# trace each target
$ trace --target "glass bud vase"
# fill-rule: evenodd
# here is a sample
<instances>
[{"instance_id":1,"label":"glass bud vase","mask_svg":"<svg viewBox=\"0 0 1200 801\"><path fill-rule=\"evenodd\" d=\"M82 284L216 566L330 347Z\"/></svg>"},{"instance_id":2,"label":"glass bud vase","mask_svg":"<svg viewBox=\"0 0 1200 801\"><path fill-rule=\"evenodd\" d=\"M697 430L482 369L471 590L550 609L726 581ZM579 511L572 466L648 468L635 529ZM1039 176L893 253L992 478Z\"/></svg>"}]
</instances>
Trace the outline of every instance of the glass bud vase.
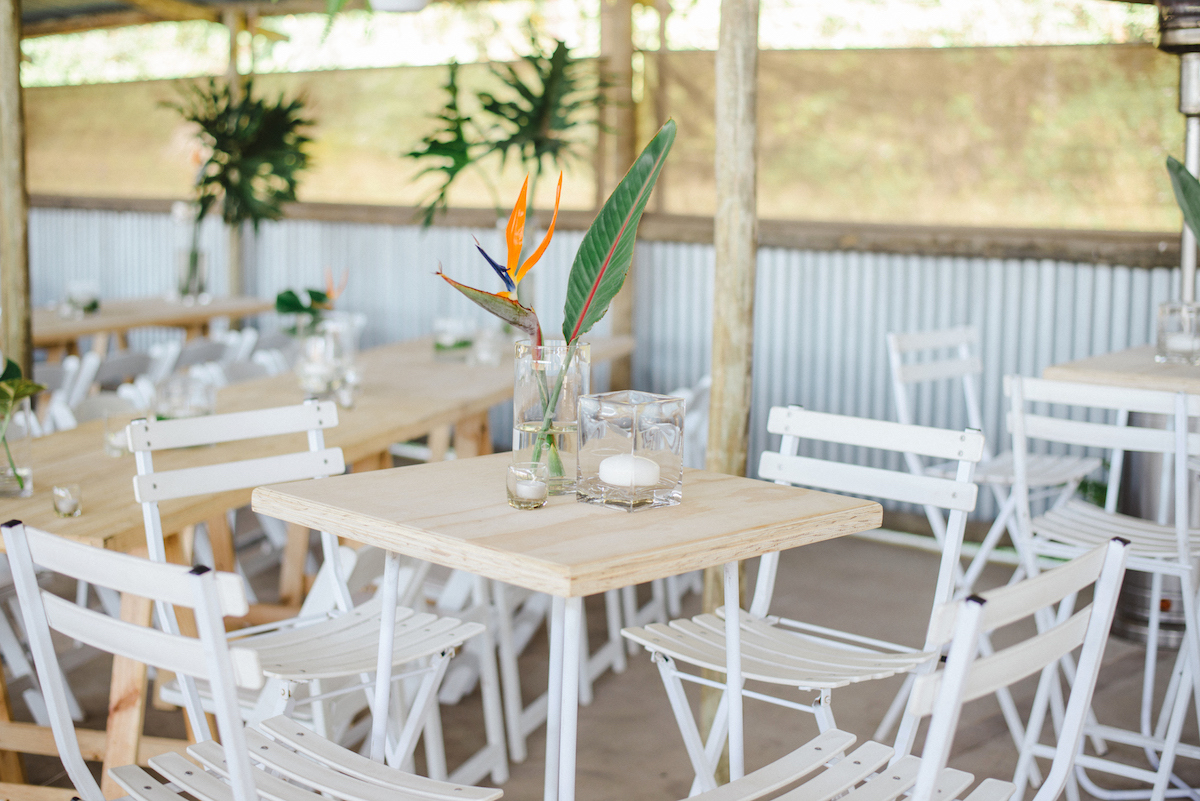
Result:
<instances>
[{"instance_id":1,"label":"glass bud vase","mask_svg":"<svg viewBox=\"0 0 1200 801\"><path fill-rule=\"evenodd\" d=\"M684 399L636 391L619 391L583 397L579 402L579 449L576 491L578 500L630 511L679 504L682 496L683 429L685 406Z\"/></svg>"},{"instance_id":2,"label":"glass bud vase","mask_svg":"<svg viewBox=\"0 0 1200 801\"><path fill-rule=\"evenodd\" d=\"M25 398L18 402L12 419L5 434L4 441L0 446L0 497L30 497L33 491L31 433L31 422L33 418L29 399Z\"/></svg>"},{"instance_id":3,"label":"glass bud vase","mask_svg":"<svg viewBox=\"0 0 1200 801\"><path fill-rule=\"evenodd\" d=\"M1177 363L1194 364L1200 361L1200 304L1185 302L1169 302L1159 305L1157 324L1157 334L1156 361L1162 363Z\"/></svg>"},{"instance_id":4,"label":"glass bud vase","mask_svg":"<svg viewBox=\"0 0 1200 801\"><path fill-rule=\"evenodd\" d=\"M578 398L590 392L590 345L579 342L568 365L568 346L563 340L555 340L536 347L526 340L515 344L515 360L513 462L540 462L546 464L550 495L569 494L575 490L576 460L578 445L576 410Z\"/></svg>"}]
</instances>

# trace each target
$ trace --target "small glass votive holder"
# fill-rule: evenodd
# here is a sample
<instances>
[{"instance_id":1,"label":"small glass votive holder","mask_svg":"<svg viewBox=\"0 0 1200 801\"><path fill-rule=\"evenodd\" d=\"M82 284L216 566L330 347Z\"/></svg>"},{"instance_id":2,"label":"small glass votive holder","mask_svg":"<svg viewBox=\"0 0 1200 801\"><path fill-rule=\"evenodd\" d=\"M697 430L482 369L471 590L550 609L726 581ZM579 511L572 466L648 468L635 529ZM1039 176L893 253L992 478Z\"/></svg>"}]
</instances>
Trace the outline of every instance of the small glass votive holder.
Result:
<instances>
[{"instance_id":1,"label":"small glass votive holder","mask_svg":"<svg viewBox=\"0 0 1200 801\"><path fill-rule=\"evenodd\" d=\"M580 396L578 403L578 424L579 446L577 465L576 495L578 500L630 511L680 504L682 496L682 460L685 405L684 399L636 391L619 391L601 394Z\"/></svg>"},{"instance_id":2,"label":"small glass votive holder","mask_svg":"<svg viewBox=\"0 0 1200 801\"><path fill-rule=\"evenodd\" d=\"M540 462L514 462L507 467L507 494L509 506L524 510L536 509L545 505L549 492L547 464Z\"/></svg>"},{"instance_id":3,"label":"small glass votive holder","mask_svg":"<svg viewBox=\"0 0 1200 801\"><path fill-rule=\"evenodd\" d=\"M1168 302L1159 305L1157 324L1157 343L1155 361L1162 363L1174 363L1193 364L1200 363L1200 304L1184 302Z\"/></svg>"},{"instance_id":4,"label":"small glass votive holder","mask_svg":"<svg viewBox=\"0 0 1200 801\"><path fill-rule=\"evenodd\" d=\"M107 415L103 418L104 428L103 432L104 440L104 452L108 457L118 458L128 454L126 427L122 420L125 418L113 418Z\"/></svg>"},{"instance_id":5,"label":"small glass votive holder","mask_svg":"<svg viewBox=\"0 0 1200 801\"><path fill-rule=\"evenodd\" d=\"M67 485L57 485L52 488L52 499L54 510L57 516L66 518L80 516L82 512L81 501L81 488L77 483Z\"/></svg>"}]
</instances>

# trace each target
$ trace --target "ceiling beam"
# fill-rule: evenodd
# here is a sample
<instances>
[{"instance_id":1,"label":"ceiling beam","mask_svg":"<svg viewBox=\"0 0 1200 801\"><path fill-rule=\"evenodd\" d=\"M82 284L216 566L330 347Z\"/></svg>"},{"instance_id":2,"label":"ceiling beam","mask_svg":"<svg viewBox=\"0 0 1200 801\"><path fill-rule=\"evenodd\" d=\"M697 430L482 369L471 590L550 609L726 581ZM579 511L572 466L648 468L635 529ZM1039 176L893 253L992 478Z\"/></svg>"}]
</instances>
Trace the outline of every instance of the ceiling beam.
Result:
<instances>
[{"instance_id":1,"label":"ceiling beam","mask_svg":"<svg viewBox=\"0 0 1200 801\"><path fill-rule=\"evenodd\" d=\"M122 0L126 3L138 9L161 19L177 21L188 20L202 20L212 22L219 22L220 12L215 9L203 7L179 0Z\"/></svg>"},{"instance_id":2,"label":"ceiling beam","mask_svg":"<svg viewBox=\"0 0 1200 801\"><path fill-rule=\"evenodd\" d=\"M22 30L22 38L27 38L143 24L165 21L182 21L198 18L194 12L198 11L206 15L200 18L207 20L216 20L222 8L216 7L210 9L177 0L142 0L123 0L136 8L128 11L52 18L36 21L25 21ZM276 2L265 2L229 3L231 7L265 17L309 13L324 13L326 9L325 0L280 0ZM348 9L360 9L365 7L363 0L351 0L343 8ZM187 7L183 9L175 8L180 14L171 15L166 5Z\"/></svg>"}]
</instances>

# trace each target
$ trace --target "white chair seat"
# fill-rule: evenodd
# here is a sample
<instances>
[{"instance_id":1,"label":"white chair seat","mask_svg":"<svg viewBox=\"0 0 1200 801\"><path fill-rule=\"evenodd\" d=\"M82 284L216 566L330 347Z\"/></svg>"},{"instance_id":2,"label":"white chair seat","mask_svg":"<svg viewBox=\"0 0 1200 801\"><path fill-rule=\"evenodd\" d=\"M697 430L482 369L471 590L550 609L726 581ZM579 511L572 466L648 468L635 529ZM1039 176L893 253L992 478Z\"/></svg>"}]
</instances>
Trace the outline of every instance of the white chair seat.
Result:
<instances>
[{"instance_id":1,"label":"white chair seat","mask_svg":"<svg viewBox=\"0 0 1200 801\"><path fill-rule=\"evenodd\" d=\"M399 797L419 798L423 801L458 799L465 801L493 801L503 795L500 789L467 787L432 780L395 770L339 747L283 716L264 721L260 730L246 728L246 741L252 761L257 764L251 773L260 797L280 801L318 801L326 793L342 798L363 801L390 801ZM222 746L211 739L188 747L188 753L209 771L202 770L178 753L168 753L150 760L151 767L177 787L202 799L233 799L232 787L221 780L229 777L229 771ZM133 798L149 801L177 801L181 796L136 766L125 766L110 771L120 786Z\"/></svg>"},{"instance_id":2,"label":"white chair seat","mask_svg":"<svg viewBox=\"0 0 1200 801\"><path fill-rule=\"evenodd\" d=\"M1033 542L1036 550L1045 553L1044 542L1068 544L1077 548L1092 548L1114 537L1129 539L1131 567L1138 558L1173 559L1178 555L1177 534L1174 526L1164 526L1151 521L1117 513L1109 514L1103 509L1078 499L1072 499L1060 507L1051 510L1031 522L1032 530L1039 541ZM1192 531L1189 538L1191 552L1194 558L1200 556L1200 532Z\"/></svg>"},{"instance_id":3,"label":"white chair seat","mask_svg":"<svg viewBox=\"0 0 1200 801\"><path fill-rule=\"evenodd\" d=\"M1057 486L1077 481L1101 467L1102 462L1100 458L1072 455L1030 454L1027 459L1030 486L1045 487ZM993 458L982 461L977 465L974 478L977 483L1011 486L1015 480L1012 451L1006 451ZM957 469L957 462L949 462L926 467L926 473L953 479Z\"/></svg>"},{"instance_id":4,"label":"white chair seat","mask_svg":"<svg viewBox=\"0 0 1200 801\"><path fill-rule=\"evenodd\" d=\"M880 679L907 672L931 659L934 655L896 645L893 652L855 646L817 636L787 630L742 612L742 656L743 674L746 679L803 688L834 689L865 681ZM726 663L724 619L712 614L672 622L668 625L657 624L624 629L624 635L652 651L662 652L675 659L720 673L724 672Z\"/></svg>"}]
</instances>

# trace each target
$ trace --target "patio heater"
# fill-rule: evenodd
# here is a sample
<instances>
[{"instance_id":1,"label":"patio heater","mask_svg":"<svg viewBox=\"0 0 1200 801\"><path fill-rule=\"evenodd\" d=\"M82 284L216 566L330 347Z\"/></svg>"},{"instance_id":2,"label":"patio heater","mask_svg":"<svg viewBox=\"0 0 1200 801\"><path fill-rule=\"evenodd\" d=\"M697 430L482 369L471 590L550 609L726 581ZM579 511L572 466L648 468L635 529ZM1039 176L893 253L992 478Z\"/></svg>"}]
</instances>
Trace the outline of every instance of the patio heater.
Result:
<instances>
[{"instance_id":1,"label":"patio heater","mask_svg":"<svg viewBox=\"0 0 1200 801\"><path fill-rule=\"evenodd\" d=\"M1159 15L1159 50L1180 55L1180 77L1179 110L1185 116L1186 124L1184 164L1193 175L1200 173L1200 0L1157 0ZM1195 302L1196 238L1192 231L1184 224L1181 242L1181 269L1182 273L1181 300L1187 303Z\"/></svg>"}]
</instances>

